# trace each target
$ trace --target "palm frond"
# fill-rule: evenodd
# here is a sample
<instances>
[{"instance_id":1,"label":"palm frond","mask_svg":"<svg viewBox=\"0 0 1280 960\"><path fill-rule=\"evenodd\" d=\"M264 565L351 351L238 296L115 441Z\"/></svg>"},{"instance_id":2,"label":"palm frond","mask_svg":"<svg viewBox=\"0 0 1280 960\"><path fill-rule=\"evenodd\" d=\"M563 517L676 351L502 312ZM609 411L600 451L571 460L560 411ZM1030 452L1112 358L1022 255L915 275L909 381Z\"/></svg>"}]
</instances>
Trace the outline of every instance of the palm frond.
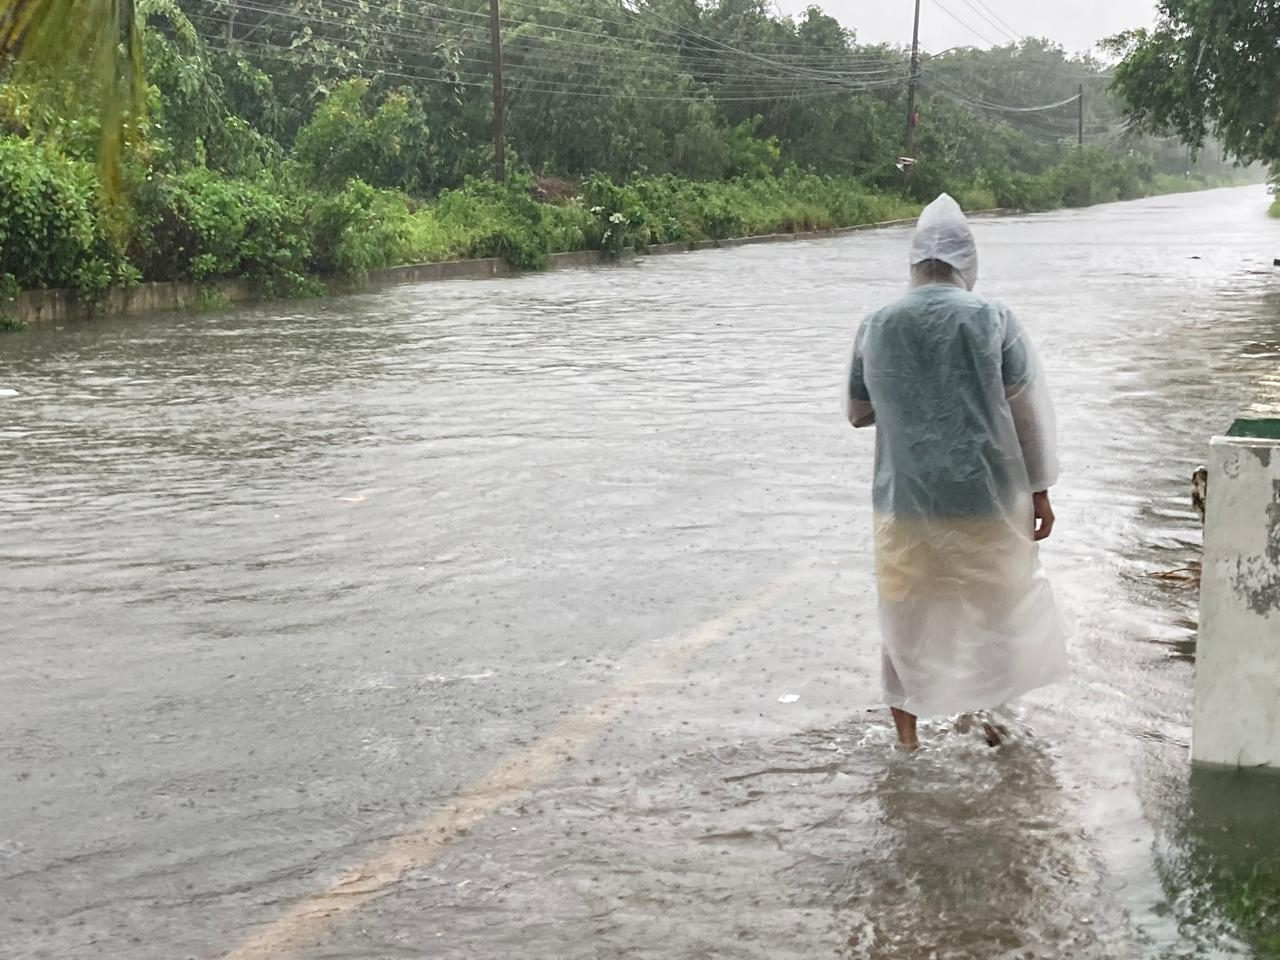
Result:
<instances>
[{"instance_id":1,"label":"palm frond","mask_svg":"<svg viewBox=\"0 0 1280 960\"><path fill-rule=\"evenodd\" d=\"M104 196L110 201L119 198L121 186L121 162L128 121L141 115L144 99L141 38L135 0L0 0L0 55L11 64L14 77L49 77L76 83L84 93L85 101L98 115L101 125L100 165Z\"/></svg>"}]
</instances>

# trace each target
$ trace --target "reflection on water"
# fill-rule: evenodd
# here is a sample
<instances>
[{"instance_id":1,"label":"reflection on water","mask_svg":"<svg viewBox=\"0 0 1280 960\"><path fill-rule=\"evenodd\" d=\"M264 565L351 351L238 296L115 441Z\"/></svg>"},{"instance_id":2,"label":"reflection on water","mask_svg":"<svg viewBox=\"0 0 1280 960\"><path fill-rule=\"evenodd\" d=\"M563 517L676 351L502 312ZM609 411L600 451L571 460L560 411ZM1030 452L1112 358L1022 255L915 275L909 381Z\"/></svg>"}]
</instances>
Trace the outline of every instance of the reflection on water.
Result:
<instances>
[{"instance_id":1,"label":"reflection on water","mask_svg":"<svg viewBox=\"0 0 1280 960\"><path fill-rule=\"evenodd\" d=\"M1066 797L1052 775L1053 761L1029 730L1020 728L1013 744L994 752L978 737L929 724L930 747L913 758L898 753L886 725L851 721L839 727L680 753L669 760L620 772L595 771L539 792L476 829L472 853L457 850L389 895L361 927L341 930L327 943L334 956L390 955L406 929L440 930L432 955L449 960L520 952L557 958L702 956L801 957L832 953L855 960L1059 957L1122 958L1135 955L1121 916L1101 898L1102 874L1075 832ZM623 738L634 751L644 737ZM590 929L584 940L566 932Z\"/></svg>"},{"instance_id":2,"label":"reflection on water","mask_svg":"<svg viewBox=\"0 0 1280 960\"><path fill-rule=\"evenodd\" d=\"M626 675L660 639L687 635L798 564L808 571L762 622L745 625L682 679L656 684L603 742L331 934L306 957L467 957L844 957L871 960L1266 956L1267 929L1244 910L1280 851L1273 783L1186 771L1197 613L1194 584L1158 577L1197 559L1200 534L1186 491L1210 437L1240 413L1280 414L1280 281L1268 265L1280 246L1260 191L1235 191L980 223L985 288L1011 303L1038 341L1059 407L1065 472L1046 565L1078 622L1072 682L1029 698L1005 749L935 725L919 758L897 755L886 726L861 712L877 700L867 497L871 440L841 423L838 389L857 316L901 290L904 232L650 260L615 270L404 288L316 304L39 329L0 341L0 435L1 696L0 943L24 957L212 958L335 875ZM782 680L807 684L799 701L778 714Z\"/></svg>"},{"instance_id":3,"label":"reflection on water","mask_svg":"<svg viewBox=\"0 0 1280 960\"><path fill-rule=\"evenodd\" d=\"M852 956L871 960L933 956L943 959L976 957L1092 957L1121 955L1108 914L1093 903L1096 865L1083 861L1065 814L1065 800L1052 772L1052 761L1036 738L1023 735L994 755L977 738L964 742L962 749L933 750L917 763L894 763L879 783L875 794L892 837L886 858L876 864L884 888L860 903L865 920L849 942Z\"/></svg>"},{"instance_id":4,"label":"reflection on water","mask_svg":"<svg viewBox=\"0 0 1280 960\"><path fill-rule=\"evenodd\" d=\"M1212 943L1214 934L1227 939L1240 935L1258 947L1261 956L1280 956L1280 825L1276 824L1280 801L1280 773L1196 767L1189 776L1189 789L1172 810L1170 841L1158 862L1172 903L1184 921L1184 933L1189 939Z\"/></svg>"}]
</instances>

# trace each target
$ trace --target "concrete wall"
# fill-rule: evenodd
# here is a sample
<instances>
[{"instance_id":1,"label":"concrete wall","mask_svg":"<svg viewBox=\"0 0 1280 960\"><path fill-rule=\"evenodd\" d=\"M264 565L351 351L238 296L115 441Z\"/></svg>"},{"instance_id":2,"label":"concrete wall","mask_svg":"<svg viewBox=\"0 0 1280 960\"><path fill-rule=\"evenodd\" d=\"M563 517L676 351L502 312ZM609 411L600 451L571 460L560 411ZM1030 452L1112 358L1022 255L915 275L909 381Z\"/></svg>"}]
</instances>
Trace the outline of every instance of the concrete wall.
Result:
<instances>
[{"instance_id":1,"label":"concrete wall","mask_svg":"<svg viewBox=\"0 0 1280 960\"><path fill-rule=\"evenodd\" d=\"M1195 708L1192 753L1197 762L1236 766L1280 766L1280 441L1222 436L1212 439L1202 575L1200 627L1197 648Z\"/></svg>"},{"instance_id":2,"label":"concrete wall","mask_svg":"<svg viewBox=\"0 0 1280 960\"><path fill-rule=\"evenodd\" d=\"M53 322L99 315L137 314L159 311L192 309L200 305L211 296L229 303L244 303L260 298L261 294L254 286L240 281L222 281L204 286L190 282L168 283L146 283L128 288L111 288L96 305L83 303L72 289L29 290L21 292L12 306L3 312L27 323Z\"/></svg>"},{"instance_id":3,"label":"concrete wall","mask_svg":"<svg viewBox=\"0 0 1280 960\"><path fill-rule=\"evenodd\" d=\"M6 313L26 323L58 322L95 316L189 310L210 301L237 304L263 299L260 289L244 281L218 281L203 285L186 282L141 284L135 287L111 289L96 305L82 303L71 289L23 291ZM330 294L352 293L369 287L465 278L489 278L519 273L501 258L480 259L399 266L370 272L365 279L336 280L328 284ZM648 247L645 255L663 255L757 244L825 239L856 232L914 224L913 218L804 233L785 233L687 243L672 243ZM613 262L597 250L552 254L546 263L549 270L581 268ZM631 259L630 252L621 259Z\"/></svg>"}]
</instances>

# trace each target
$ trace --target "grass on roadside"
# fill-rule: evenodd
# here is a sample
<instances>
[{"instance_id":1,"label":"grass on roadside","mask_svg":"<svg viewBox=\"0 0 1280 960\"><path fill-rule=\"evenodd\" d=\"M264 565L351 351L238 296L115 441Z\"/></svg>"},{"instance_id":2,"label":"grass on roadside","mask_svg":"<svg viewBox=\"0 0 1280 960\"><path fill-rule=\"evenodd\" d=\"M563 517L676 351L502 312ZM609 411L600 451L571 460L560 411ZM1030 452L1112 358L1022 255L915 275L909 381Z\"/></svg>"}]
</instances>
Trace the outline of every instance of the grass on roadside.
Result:
<instances>
[{"instance_id":1,"label":"grass on roadside","mask_svg":"<svg viewBox=\"0 0 1280 960\"><path fill-rule=\"evenodd\" d=\"M1249 875L1238 879L1224 904L1225 912L1246 940L1251 941L1264 957L1280 958L1280 862L1257 866Z\"/></svg>"}]
</instances>

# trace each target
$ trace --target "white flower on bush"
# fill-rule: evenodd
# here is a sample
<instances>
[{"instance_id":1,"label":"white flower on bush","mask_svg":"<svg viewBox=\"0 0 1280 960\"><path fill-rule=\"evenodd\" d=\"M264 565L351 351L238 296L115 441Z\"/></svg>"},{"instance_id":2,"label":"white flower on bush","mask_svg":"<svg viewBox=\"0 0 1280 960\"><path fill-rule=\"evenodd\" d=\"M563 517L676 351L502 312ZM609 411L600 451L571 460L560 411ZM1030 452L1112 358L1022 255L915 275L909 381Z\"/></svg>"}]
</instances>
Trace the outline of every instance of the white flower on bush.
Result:
<instances>
[{"instance_id":1,"label":"white flower on bush","mask_svg":"<svg viewBox=\"0 0 1280 960\"><path fill-rule=\"evenodd\" d=\"M609 222L615 224L623 223L626 219L623 214L619 212L616 212L609 217Z\"/></svg>"}]
</instances>

